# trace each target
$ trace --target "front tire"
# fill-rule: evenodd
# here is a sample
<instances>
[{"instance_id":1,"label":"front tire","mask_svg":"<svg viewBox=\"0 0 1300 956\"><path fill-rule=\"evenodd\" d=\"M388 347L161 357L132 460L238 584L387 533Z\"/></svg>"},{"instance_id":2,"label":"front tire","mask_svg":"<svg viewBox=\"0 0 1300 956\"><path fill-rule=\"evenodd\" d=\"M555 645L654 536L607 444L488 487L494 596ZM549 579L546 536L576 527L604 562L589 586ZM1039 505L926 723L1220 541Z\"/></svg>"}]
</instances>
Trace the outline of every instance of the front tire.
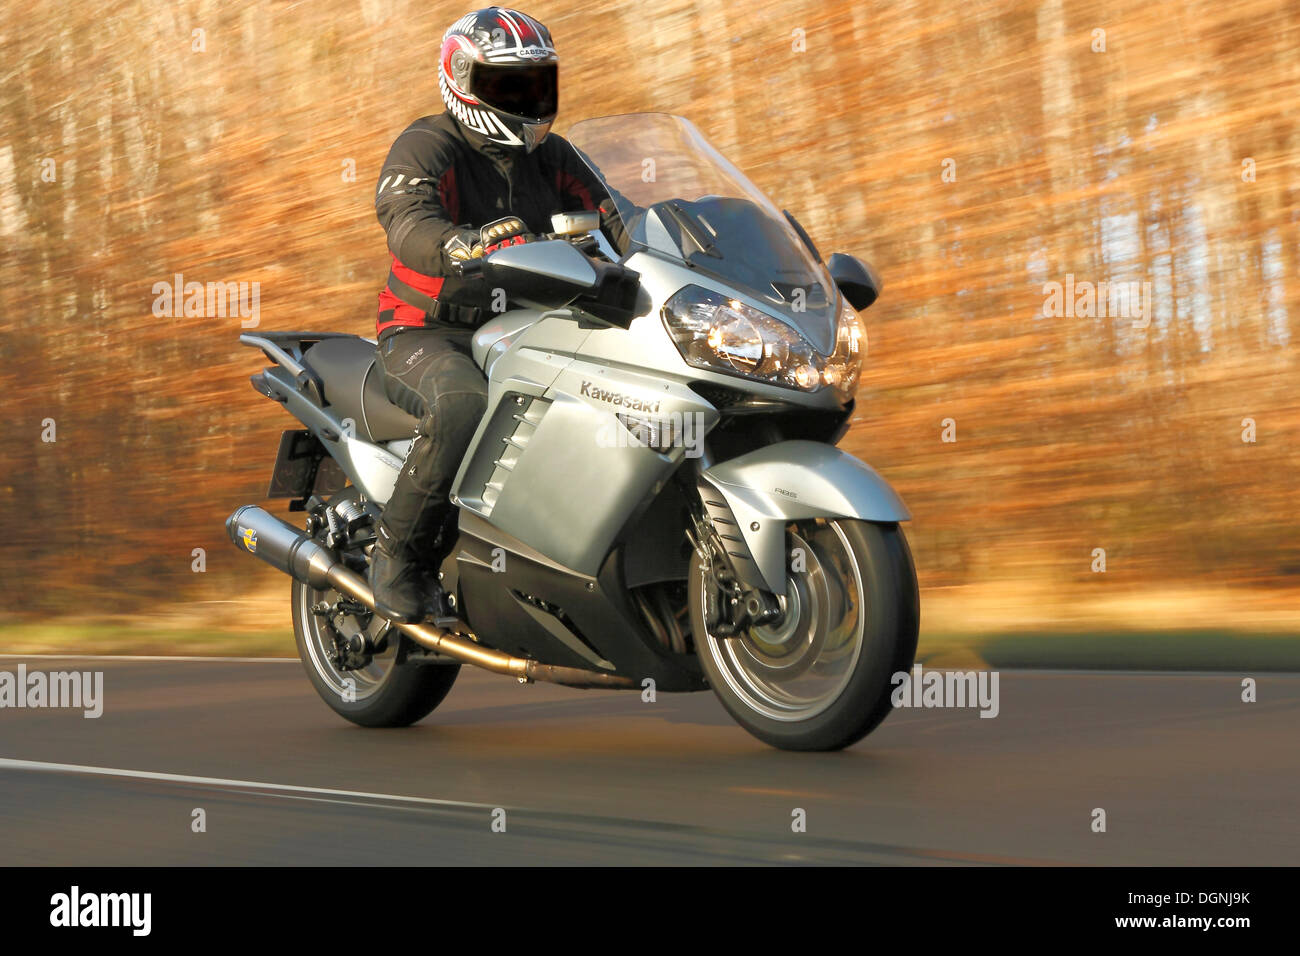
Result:
<instances>
[{"instance_id":1,"label":"front tire","mask_svg":"<svg viewBox=\"0 0 1300 956\"><path fill-rule=\"evenodd\" d=\"M691 622L697 650L710 684L731 716L754 736L779 749L813 751L838 750L855 743L881 723L891 710L892 675L912 669L919 625L919 599L914 566L903 532L897 525L846 519L816 520L787 525L789 563L785 617L780 624L752 628L732 638L711 635L705 621L706 596L716 583L698 556L692 561L689 581Z\"/></svg>"}]
</instances>

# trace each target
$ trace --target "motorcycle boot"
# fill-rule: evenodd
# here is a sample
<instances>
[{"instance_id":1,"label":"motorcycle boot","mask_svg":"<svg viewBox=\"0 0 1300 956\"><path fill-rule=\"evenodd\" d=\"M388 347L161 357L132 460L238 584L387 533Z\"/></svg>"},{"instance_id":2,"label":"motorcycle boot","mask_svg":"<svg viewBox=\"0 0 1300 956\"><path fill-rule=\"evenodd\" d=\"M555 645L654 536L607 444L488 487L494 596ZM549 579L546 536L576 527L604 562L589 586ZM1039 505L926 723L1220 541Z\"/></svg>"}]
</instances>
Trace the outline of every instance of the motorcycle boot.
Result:
<instances>
[{"instance_id":1,"label":"motorcycle boot","mask_svg":"<svg viewBox=\"0 0 1300 956\"><path fill-rule=\"evenodd\" d=\"M417 429L409 453L377 526L377 541L371 553L369 580L377 608L382 615L398 623L416 623L425 617L428 603L437 608L441 603L438 595L428 593L431 583L425 575L421 560L441 528L451 507L442 484L433 473L435 449L423 429Z\"/></svg>"}]
</instances>

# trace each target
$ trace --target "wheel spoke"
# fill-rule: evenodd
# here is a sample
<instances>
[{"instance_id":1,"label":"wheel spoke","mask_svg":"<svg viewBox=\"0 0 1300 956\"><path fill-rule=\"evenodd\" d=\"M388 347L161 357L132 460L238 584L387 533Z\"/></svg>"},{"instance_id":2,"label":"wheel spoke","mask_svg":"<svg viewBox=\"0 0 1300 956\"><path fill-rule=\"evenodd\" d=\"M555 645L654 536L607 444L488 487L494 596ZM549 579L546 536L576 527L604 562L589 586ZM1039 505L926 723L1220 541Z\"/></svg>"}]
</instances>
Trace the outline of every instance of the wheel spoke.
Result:
<instances>
[{"instance_id":1,"label":"wheel spoke","mask_svg":"<svg viewBox=\"0 0 1300 956\"><path fill-rule=\"evenodd\" d=\"M794 525L787 532L788 553L799 557L789 566L784 618L776 624L754 627L737 637L708 636L705 652L712 654L730 688L756 711L778 720L805 720L831 706L842 693L862 651L863 578L849 541L835 522L817 521ZM710 587L706 576L703 587Z\"/></svg>"},{"instance_id":2,"label":"wheel spoke","mask_svg":"<svg viewBox=\"0 0 1300 956\"><path fill-rule=\"evenodd\" d=\"M311 607L322 602L334 607L343 597L337 591L309 589L300 605L309 661L320 677L336 694L359 702L377 692L395 668L400 634L389 631L387 648L373 655L364 667L353 669L341 669L334 659L337 655L333 637L337 632L331 619L311 612ZM363 614L345 614L342 622L344 635L361 632L373 640L382 632L384 621L377 616L368 612Z\"/></svg>"}]
</instances>

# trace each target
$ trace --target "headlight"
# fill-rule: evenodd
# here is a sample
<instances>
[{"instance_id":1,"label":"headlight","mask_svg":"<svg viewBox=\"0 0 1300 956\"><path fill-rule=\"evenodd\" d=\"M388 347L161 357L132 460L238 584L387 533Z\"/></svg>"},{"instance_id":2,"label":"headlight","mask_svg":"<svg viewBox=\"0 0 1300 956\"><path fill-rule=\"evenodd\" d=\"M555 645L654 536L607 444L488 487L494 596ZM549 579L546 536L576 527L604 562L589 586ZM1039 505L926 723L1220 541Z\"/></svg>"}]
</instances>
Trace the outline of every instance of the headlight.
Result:
<instances>
[{"instance_id":1,"label":"headlight","mask_svg":"<svg viewBox=\"0 0 1300 956\"><path fill-rule=\"evenodd\" d=\"M822 366L821 375L824 383L834 388L840 401L846 403L855 395L863 360L867 351L867 335L865 327L857 313L841 294L840 301L840 312L837 328L835 349L829 360Z\"/></svg>"},{"instance_id":2,"label":"headlight","mask_svg":"<svg viewBox=\"0 0 1300 956\"><path fill-rule=\"evenodd\" d=\"M694 285L678 290L662 309L664 323L684 359L692 366L745 377L808 392L830 385L841 402L846 402L854 395L866 342L865 331L855 311L842 300L834 353L828 357L816 351L794 327L779 319L732 298Z\"/></svg>"}]
</instances>

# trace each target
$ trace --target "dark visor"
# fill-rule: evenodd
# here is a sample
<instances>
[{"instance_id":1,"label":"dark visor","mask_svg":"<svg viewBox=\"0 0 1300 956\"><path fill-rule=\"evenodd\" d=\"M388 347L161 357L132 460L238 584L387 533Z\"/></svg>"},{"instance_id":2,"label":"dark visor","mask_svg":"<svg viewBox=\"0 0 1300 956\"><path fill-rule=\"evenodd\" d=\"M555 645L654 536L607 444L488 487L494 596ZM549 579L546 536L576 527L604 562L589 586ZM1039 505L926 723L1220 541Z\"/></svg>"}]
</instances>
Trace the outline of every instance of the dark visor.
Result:
<instances>
[{"instance_id":1,"label":"dark visor","mask_svg":"<svg viewBox=\"0 0 1300 956\"><path fill-rule=\"evenodd\" d=\"M555 63L532 65L502 65L486 63L474 63L469 78L469 89L483 104L505 113L525 118L544 120L554 117L558 109L557 68Z\"/></svg>"}]
</instances>

